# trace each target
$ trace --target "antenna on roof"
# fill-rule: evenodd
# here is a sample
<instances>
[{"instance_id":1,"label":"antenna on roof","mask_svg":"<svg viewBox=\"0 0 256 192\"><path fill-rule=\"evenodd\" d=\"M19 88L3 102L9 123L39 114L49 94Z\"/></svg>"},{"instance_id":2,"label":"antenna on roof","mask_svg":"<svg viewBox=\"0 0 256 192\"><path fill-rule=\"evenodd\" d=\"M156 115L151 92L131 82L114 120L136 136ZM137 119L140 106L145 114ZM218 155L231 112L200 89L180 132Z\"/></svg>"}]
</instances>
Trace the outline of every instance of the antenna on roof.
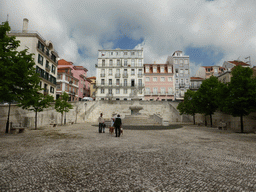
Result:
<instances>
[{"instance_id":1,"label":"antenna on roof","mask_svg":"<svg viewBox=\"0 0 256 192\"><path fill-rule=\"evenodd\" d=\"M250 56L249 56L244 59L250 59L244 63L246 63L250 65L251 65L251 60Z\"/></svg>"}]
</instances>

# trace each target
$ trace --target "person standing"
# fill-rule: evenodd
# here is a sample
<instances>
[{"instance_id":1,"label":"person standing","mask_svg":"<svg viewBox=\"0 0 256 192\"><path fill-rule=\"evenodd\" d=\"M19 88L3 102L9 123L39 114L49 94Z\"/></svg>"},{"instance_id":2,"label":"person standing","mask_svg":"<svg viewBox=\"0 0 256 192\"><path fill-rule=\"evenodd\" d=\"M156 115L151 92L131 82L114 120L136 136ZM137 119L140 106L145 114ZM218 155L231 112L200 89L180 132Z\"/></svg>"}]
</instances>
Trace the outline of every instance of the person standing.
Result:
<instances>
[{"instance_id":1,"label":"person standing","mask_svg":"<svg viewBox=\"0 0 256 192\"><path fill-rule=\"evenodd\" d=\"M105 133L104 122L103 114L101 112L99 119L98 117L99 127L99 133L102 133L102 129L103 129L103 133Z\"/></svg>"},{"instance_id":2,"label":"person standing","mask_svg":"<svg viewBox=\"0 0 256 192\"><path fill-rule=\"evenodd\" d=\"M122 121L119 114L118 114L115 120L114 125L115 129L116 137L120 137L120 128L122 124Z\"/></svg>"}]
</instances>

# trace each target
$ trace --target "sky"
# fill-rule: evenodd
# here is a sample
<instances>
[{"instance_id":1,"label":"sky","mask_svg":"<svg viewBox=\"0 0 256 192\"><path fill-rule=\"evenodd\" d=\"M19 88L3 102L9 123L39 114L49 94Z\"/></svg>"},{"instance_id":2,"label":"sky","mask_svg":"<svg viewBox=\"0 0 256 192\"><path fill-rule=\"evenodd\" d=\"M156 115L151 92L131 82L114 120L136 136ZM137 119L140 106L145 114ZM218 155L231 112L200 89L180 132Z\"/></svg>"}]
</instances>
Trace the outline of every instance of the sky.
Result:
<instances>
[{"instance_id":1,"label":"sky","mask_svg":"<svg viewBox=\"0 0 256 192\"><path fill-rule=\"evenodd\" d=\"M88 69L88 76L96 76L96 71L95 66L99 49L113 49L117 48L126 49L132 49L142 46L144 51L144 63L165 63L168 56L172 54L175 50L180 50L190 57L190 62L191 76L194 76L197 70L201 66L208 66L215 65L222 66L224 61L237 60L248 61L244 59L250 55L252 65L256 65L256 59L255 55L256 45L256 23L254 22L256 17L256 0L162 0L160 1L152 0L44 0L2 0L0 3L0 21L3 22L7 20L8 13L8 20L12 30L22 30L23 18L27 18L29 22L28 30L37 31L47 40L51 40L60 58L72 62L78 66L83 66Z\"/></svg>"}]
</instances>

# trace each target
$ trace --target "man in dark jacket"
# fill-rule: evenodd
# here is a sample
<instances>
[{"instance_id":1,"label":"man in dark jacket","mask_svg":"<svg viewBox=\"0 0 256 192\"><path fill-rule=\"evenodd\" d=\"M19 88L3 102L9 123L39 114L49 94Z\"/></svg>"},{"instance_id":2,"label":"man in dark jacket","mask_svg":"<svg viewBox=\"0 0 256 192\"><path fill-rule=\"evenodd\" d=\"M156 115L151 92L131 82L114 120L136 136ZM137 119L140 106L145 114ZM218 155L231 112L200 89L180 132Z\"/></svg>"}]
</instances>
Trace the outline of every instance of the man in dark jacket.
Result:
<instances>
[{"instance_id":1,"label":"man in dark jacket","mask_svg":"<svg viewBox=\"0 0 256 192\"><path fill-rule=\"evenodd\" d=\"M120 137L120 130L122 123L122 121L119 114L118 114L116 119L115 120L114 125L115 129L116 137Z\"/></svg>"}]
</instances>

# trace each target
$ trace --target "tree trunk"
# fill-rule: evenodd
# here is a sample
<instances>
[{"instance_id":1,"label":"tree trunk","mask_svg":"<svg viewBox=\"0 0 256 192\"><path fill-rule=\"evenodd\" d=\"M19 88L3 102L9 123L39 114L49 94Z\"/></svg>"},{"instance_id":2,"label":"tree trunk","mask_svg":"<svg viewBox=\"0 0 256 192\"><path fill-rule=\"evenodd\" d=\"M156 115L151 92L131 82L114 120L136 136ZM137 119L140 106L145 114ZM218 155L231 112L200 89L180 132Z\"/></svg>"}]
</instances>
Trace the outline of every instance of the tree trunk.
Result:
<instances>
[{"instance_id":1,"label":"tree trunk","mask_svg":"<svg viewBox=\"0 0 256 192\"><path fill-rule=\"evenodd\" d=\"M35 112L35 131L37 128L37 109Z\"/></svg>"},{"instance_id":2,"label":"tree trunk","mask_svg":"<svg viewBox=\"0 0 256 192\"><path fill-rule=\"evenodd\" d=\"M195 114L193 114L193 122L195 126Z\"/></svg>"},{"instance_id":3,"label":"tree trunk","mask_svg":"<svg viewBox=\"0 0 256 192\"><path fill-rule=\"evenodd\" d=\"M10 111L11 103L9 102L8 116L7 119L6 128L6 132L4 133L8 133L9 127L9 121Z\"/></svg>"},{"instance_id":4,"label":"tree trunk","mask_svg":"<svg viewBox=\"0 0 256 192\"><path fill-rule=\"evenodd\" d=\"M243 127L243 115L240 116L241 126L241 133L243 133L244 132Z\"/></svg>"},{"instance_id":5,"label":"tree trunk","mask_svg":"<svg viewBox=\"0 0 256 192\"><path fill-rule=\"evenodd\" d=\"M62 126L63 118L63 113L61 113L61 124Z\"/></svg>"},{"instance_id":6,"label":"tree trunk","mask_svg":"<svg viewBox=\"0 0 256 192\"><path fill-rule=\"evenodd\" d=\"M64 121L64 126L66 123L66 110L65 112L65 116Z\"/></svg>"},{"instance_id":7,"label":"tree trunk","mask_svg":"<svg viewBox=\"0 0 256 192\"><path fill-rule=\"evenodd\" d=\"M205 126L207 126L207 122L206 115L205 116Z\"/></svg>"},{"instance_id":8,"label":"tree trunk","mask_svg":"<svg viewBox=\"0 0 256 192\"><path fill-rule=\"evenodd\" d=\"M210 114L210 118L211 128L212 126L212 114Z\"/></svg>"}]
</instances>

